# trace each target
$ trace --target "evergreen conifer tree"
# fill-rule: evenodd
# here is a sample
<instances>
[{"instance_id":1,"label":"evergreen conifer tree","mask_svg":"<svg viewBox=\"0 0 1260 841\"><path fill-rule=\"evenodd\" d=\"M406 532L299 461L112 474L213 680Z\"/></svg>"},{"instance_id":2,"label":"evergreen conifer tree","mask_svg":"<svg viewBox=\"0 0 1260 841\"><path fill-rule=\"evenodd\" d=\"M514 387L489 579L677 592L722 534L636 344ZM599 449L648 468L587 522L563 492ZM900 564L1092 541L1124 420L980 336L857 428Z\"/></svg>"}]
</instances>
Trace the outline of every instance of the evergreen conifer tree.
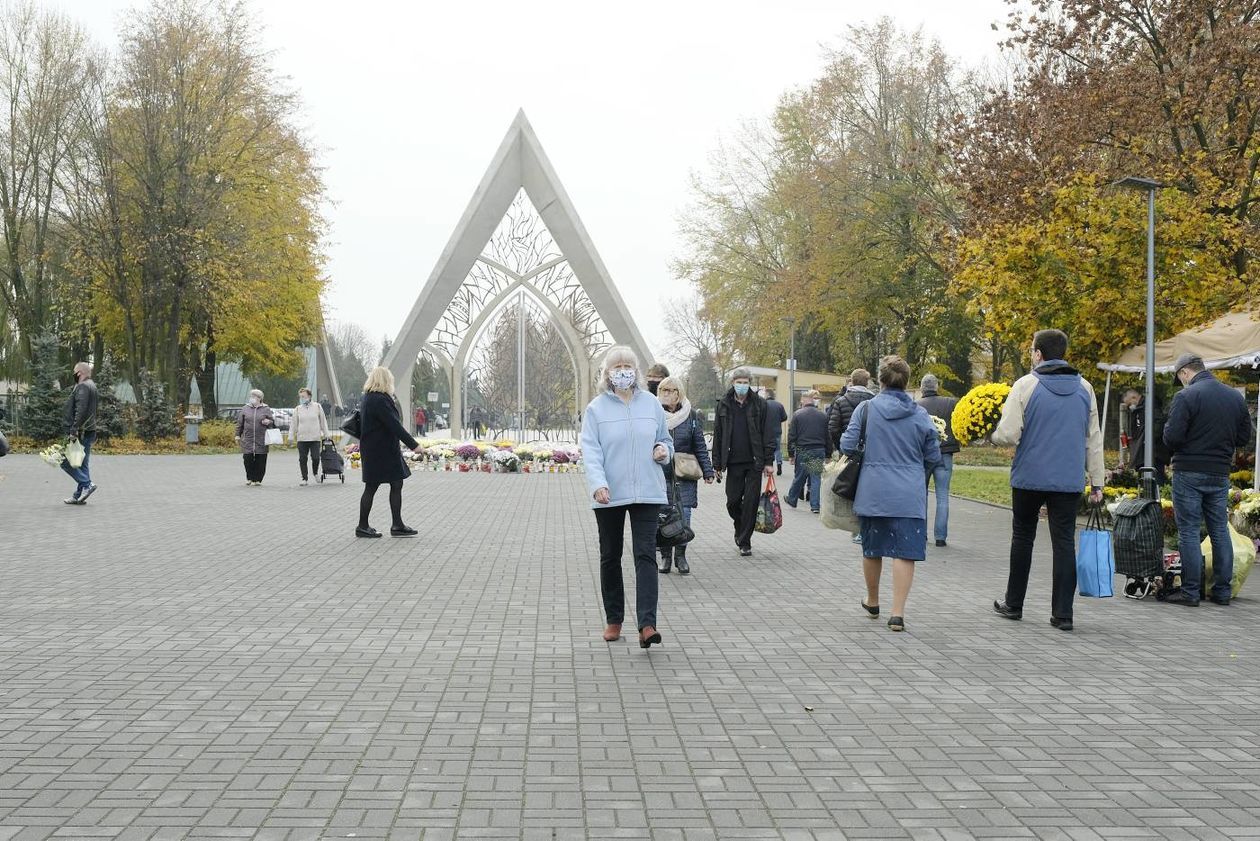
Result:
<instances>
[{"instance_id":1,"label":"evergreen conifer tree","mask_svg":"<svg viewBox=\"0 0 1260 841\"><path fill-rule=\"evenodd\" d=\"M140 404L137 422L137 430L141 438L149 442L174 437L179 434L179 426L175 420L176 410L166 396L164 385L147 369L140 372Z\"/></svg>"},{"instance_id":2,"label":"evergreen conifer tree","mask_svg":"<svg viewBox=\"0 0 1260 841\"><path fill-rule=\"evenodd\" d=\"M97 426L98 438L104 440L121 437L126 434L127 428L123 413L122 403L115 392L116 374L111 360L107 357L94 373L93 378L98 390Z\"/></svg>"},{"instance_id":3,"label":"evergreen conifer tree","mask_svg":"<svg viewBox=\"0 0 1260 841\"><path fill-rule=\"evenodd\" d=\"M26 404L21 414L20 432L40 442L46 442L62 438L64 434L65 401L70 393L58 388L58 380L71 376L70 372L61 370L58 339L53 333L46 333L34 338L32 342L31 362Z\"/></svg>"}]
</instances>

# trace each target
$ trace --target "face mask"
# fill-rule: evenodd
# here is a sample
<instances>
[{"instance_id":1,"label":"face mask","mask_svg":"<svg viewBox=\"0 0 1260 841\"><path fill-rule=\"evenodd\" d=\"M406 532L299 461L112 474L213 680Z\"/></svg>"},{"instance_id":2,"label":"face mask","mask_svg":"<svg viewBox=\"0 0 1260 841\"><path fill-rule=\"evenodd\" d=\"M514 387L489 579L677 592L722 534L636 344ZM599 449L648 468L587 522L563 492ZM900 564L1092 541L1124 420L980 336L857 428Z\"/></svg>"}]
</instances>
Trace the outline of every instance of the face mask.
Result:
<instances>
[{"instance_id":1,"label":"face mask","mask_svg":"<svg viewBox=\"0 0 1260 841\"><path fill-rule=\"evenodd\" d=\"M619 369L611 372L610 377L612 383L616 389L625 390L631 388L635 383L637 378L635 370Z\"/></svg>"},{"instance_id":2,"label":"face mask","mask_svg":"<svg viewBox=\"0 0 1260 841\"><path fill-rule=\"evenodd\" d=\"M737 396L742 397L746 396L749 393L750 385L745 383L734 384L734 390Z\"/></svg>"},{"instance_id":3,"label":"face mask","mask_svg":"<svg viewBox=\"0 0 1260 841\"><path fill-rule=\"evenodd\" d=\"M312 400L308 397L300 397L300 405L308 405Z\"/></svg>"},{"instance_id":4,"label":"face mask","mask_svg":"<svg viewBox=\"0 0 1260 841\"><path fill-rule=\"evenodd\" d=\"M813 402L812 400L812 405L817 409L820 405L820 400L814 400Z\"/></svg>"},{"instance_id":5,"label":"face mask","mask_svg":"<svg viewBox=\"0 0 1260 841\"><path fill-rule=\"evenodd\" d=\"M656 395L658 390L659 385L659 381L648 380L647 385L650 392L654 395Z\"/></svg>"},{"instance_id":6,"label":"face mask","mask_svg":"<svg viewBox=\"0 0 1260 841\"><path fill-rule=\"evenodd\" d=\"M254 407L258 407L261 403L260 399L255 397L251 397L248 402L250 406Z\"/></svg>"}]
</instances>

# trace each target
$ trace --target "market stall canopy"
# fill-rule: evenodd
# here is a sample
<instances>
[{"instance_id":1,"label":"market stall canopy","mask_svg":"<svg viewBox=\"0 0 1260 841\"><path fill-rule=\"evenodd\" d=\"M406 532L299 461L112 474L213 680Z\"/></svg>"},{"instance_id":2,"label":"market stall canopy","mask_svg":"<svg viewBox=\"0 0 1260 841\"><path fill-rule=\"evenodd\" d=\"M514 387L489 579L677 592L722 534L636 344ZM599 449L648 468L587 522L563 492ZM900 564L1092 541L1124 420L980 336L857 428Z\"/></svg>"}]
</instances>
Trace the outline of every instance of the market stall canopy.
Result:
<instances>
[{"instance_id":1,"label":"market stall canopy","mask_svg":"<svg viewBox=\"0 0 1260 841\"><path fill-rule=\"evenodd\" d=\"M1213 369L1248 366L1255 368L1260 366L1260 319L1254 313L1232 312L1209 324L1189 330L1155 343L1155 373L1173 373L1173 361L1182 353L1193 353L1203 358L1206 368ZM1097 368L1111 372L1141 374L1145 372L1145 345L1125 350L1115 361L1110 363L1099 362Z\"/></svg>"}]
</instances>

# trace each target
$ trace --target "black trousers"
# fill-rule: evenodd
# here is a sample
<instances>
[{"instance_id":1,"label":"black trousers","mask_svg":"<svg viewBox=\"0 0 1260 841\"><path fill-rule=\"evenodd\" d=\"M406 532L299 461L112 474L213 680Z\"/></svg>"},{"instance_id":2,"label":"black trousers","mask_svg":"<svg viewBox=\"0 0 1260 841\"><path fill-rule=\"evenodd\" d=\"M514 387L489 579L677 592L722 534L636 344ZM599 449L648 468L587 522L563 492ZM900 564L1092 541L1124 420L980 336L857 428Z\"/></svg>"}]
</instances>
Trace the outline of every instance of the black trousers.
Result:
<instances>
[{"instance_id":1,"label":"black trousers","mask_svg":"<svg viewBox=\"0 0 1260 841\"><path fill-rule=\"evenodd\" d=\"M1009 576L1005 604L1014 609L1022 611L1028 584L1040 510L1043 504L1047 507L1052 548L1052 617L1071 619L1073 615L1073 602L1077 584L1076 559L1074 541L1077 511L1080 499L1080 493L1063 493L1012 488L1012 533Z\"/></svg>"},{"instance_id":2,"label":"black trousers","mask_svg":"<svg viewBox=\"0 0 1260 841\"><path fill-rule=\"evenodd\" d=\"M248 481L261 482L265 476L267 459L267 453L254 454L248 453L244 453L243 457L246 476Z\"/></svg>"},{"instance_id":3,"label":"black trousers","mask_svg":"<svg viewBox=\"0 0 1260 841\"><path fill-rule=\"evenodd\" d=\"M727 465L726 486L727 510L733 522L735 542L740 548L750 548L762 486L762 471L752 463Z\"/></svg>"},{"instance_id":4,"label":"black trousers","mask_svg":"<svg viewBox=\"0 0 1260 841\"><path fill-rule=\"evenodd\" d=\"M655 627L658 598L658 573L654 561L659 505L649 504L629 505L595 509L599 536L601 592L608 624L622 624L624 619L625 599L621 560L623 553L625 520L628 514L631 525L633 555L636 579L636 604L638 628Z\"/></svg>"},{"instance_id":5,"label":"black trousers","mask_svg":"<svg viewBox=\"0 0 1260 841\"><path fill-rule=\"evenodd\" d=\"M298 441L298 451L301 476L304 481L308 480L307 459L309 457L312 471L318 475L320 468L320 456L322 441Z\"/></svg>"}]
</instances>

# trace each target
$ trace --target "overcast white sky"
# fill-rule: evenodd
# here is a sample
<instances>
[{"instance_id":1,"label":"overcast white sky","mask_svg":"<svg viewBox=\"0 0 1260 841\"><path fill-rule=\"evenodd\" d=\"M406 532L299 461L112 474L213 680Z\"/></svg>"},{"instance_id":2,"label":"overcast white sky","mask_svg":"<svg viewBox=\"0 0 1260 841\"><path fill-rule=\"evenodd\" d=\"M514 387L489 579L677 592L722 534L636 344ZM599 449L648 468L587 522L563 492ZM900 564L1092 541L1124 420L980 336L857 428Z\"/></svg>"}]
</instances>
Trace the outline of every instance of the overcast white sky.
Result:
<instances>
[{"instance_id":1,"label":"overcast white sky","mask_svg":"<svg viewBox=\"0 0 1260 841\"><path fill-rule=\"evenodd\" d=\"M705 168L710 151L745 120L767 116L785 90L810 83L822 66L823 46L837 43L847 26L887 14L906 29L921 28L967 65L993 59L999 34L990 28L1008 14L1004 0L886 0L877 4L832 0L684 0L672 3L612 4L553 0L432 3L328 0L252 0L264 43L303 99L307 131L320 148L331 204L327 308L331 318L359 322L375 337L396 334L519 107L524 109L653 352L661 354L667 344L657 314L659 301L683 293L668 267L680 248L676 235L678 213L689 201L689 174ZM119 18L138 4L125 0L41 0L79 20L103 43L113 47Z\"/></svg>"}]
</instances>

